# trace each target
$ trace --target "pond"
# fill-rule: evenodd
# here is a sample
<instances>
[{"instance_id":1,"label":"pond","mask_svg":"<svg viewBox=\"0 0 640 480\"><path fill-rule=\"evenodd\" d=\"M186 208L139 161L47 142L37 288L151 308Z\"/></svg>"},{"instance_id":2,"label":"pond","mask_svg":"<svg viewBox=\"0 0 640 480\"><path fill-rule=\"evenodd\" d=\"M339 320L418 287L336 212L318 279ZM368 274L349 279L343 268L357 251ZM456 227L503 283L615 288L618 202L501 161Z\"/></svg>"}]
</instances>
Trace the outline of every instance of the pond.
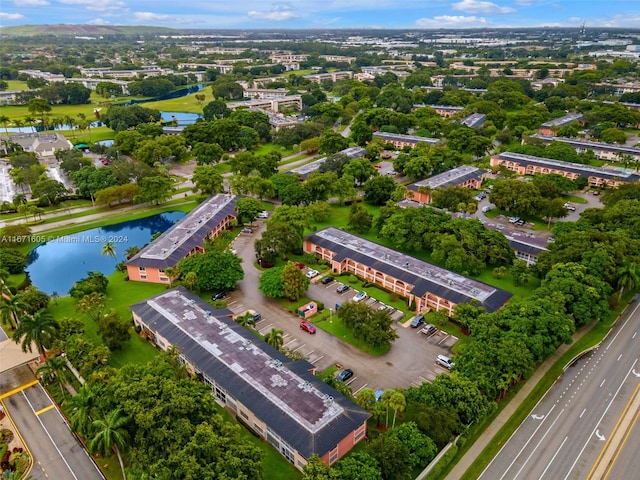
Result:
<instances>
[{"instance_id":1,"label":"pond","mask_svg":"<svg viewBox=\"0 0 640 480\"><path fill-rule=\"evenodd\" d=\"M30 252L26 269L35 287L48 294L56 293L61 296L65 296L75 282L87 276L89 271L99 271L108 276L116 269L116 262L114 258L102 253L102 248L109 240L114 245L117 261L124 261L126 250L133 246L141 247L149 243L153 234L165 231L187 214L181 212L169 212L140 219L132 220L109 226L96 228L49 240L43 235L43 242Z\"/></svg>"},{"instance_id":2,"label":"pond","mask_svg":"<svg viewBox=\"0 0 640 480\"><path fill-rule=\"evenodd\" d=\"M177 112L173 112L161 111L161 117L163 121L167 122L176 121L178 126L184 126L196 123L197 120L201 118L201 115L197 113Z\"/></svg>"}]
</instances>

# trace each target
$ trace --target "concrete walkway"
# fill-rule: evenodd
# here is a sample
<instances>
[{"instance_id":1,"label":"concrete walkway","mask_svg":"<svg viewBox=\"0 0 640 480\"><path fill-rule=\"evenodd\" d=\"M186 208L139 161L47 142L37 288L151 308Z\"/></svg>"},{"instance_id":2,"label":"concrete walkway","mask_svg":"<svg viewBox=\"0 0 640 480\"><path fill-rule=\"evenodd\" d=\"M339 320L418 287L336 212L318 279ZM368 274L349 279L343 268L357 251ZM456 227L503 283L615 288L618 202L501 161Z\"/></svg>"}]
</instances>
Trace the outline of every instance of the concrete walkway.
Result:
<instances>
[{"instance_id":1,"label":"concrete walkway","mask_svg":"<svg viewBox=\"0 0 640 480\"><path fill-rule=\"evenodd\" d=\"M536 386L542 379L560 357L585 334L590 330L591 326L588 326L575 333L573 337L573 341L571 345L563 344L556 350L554 354L547 358L526 382L516 395L487 428L460 460L448 475L445 480L458 480L462 479L465 473L480 456L484 449L491 443L498 432L518 409Z\"/></svg>"}]
</instances>

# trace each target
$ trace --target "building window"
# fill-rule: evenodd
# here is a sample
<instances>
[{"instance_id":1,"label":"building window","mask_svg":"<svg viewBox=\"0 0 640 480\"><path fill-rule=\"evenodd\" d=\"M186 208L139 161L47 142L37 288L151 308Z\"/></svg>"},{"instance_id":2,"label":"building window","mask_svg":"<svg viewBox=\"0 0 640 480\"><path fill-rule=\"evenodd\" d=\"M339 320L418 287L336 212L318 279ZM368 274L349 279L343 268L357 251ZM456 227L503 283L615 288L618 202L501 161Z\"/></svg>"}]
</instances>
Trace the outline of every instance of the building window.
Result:
<instances>
[{"instance_id":1,"label":"building window","mask_svg":"<svg viewBox=\"0 0 640 480\"><path fill-rule=\"evenodd\" d=\"M248 420L249 418L246 412L242 410L240 410L240 414L244 419Z\"/></svg>"},{"instance_id":2,"label":"building window","mask_svg":"<svg viewBox=\"0 0 640 480\"><path fill-rule=\"evenodd\" d=\"M144 267L139 267L139 271L141 272L145 272L146 270L146 268Z\"/></svg>"},{"instance_id":3,"label":"building window","mask_svg":"<svg viewBox=\"0 0 640 480\"><path fill-rule=\"evenodd\" d=\"M146 280L147 278L147 276L145 275L140 275L140 279L142 280Z\"/></svg>"},{"instance_id":4,"label":"building window","mask_svg":"<svg viewBox=\"0 0 640 480\"><path fill-rule=\"evenodd\" d=\"M360 431L355 434L354 439L354 443L358 442L365 434L365 431L366 430L362 429Z\"/></svg>"},{"instance_id":5,"label":"building window","mask_svg":"<svg viewBox=\"0 0 640 480\"><path fill-rule=\"evenodd\" d=\"M338 448L336 445L336 448L330 452L329 459L329 465L331 465L337 461L339 457L338 452Z\"/></svg>"},{"instance_id":6,"label":"building window","mask_svg":"<svg viewBox=\"0 0 640 480\"><path fill-rule=\"evenodd\" d=\"M166 277L160 277L160 281L163 282L167 282L170 280Z\"/></svg>"},{"instance_id":7,"label":"building window","mask_svg":"<svg viewBox=\"0 0 640 480\"><path fill-rule=\"evenodd\" d=\"M224 391L218 387L216 385L215 390L215 395L218 399L224 403L226 403L226 395Z\"/></svg>"},{"instance_id":8,"label":"building window","mask_svg":"<svg viewBox=\"0 0 640 480\"><path fill-rule=\"evenodd\" d=\"M264 432L262 428L254 422L252 428L257 432L261 435L259 436L264 436Z\"/></svg>"},{"instance_id":9,"label":"building window","mask_svg":"<svg viewBox=\"0 0 640 480\"><path fill-rule=\"evenodd\" d=\"M165 272L165 270L163 269L159 269L159 273L160 273L164 274Z\"/></svg>"}]
</instances>

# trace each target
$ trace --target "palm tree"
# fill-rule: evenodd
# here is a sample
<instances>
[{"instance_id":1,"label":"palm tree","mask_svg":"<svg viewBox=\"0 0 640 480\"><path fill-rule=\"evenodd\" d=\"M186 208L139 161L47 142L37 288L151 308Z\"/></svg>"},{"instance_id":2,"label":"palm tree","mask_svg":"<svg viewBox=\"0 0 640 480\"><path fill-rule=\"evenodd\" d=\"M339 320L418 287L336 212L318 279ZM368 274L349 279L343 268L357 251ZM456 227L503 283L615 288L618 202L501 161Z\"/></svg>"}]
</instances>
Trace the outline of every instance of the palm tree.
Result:
<instances>
[{"instance_id":1,"label":"palm tree","mask_svg":"<svg viewBox=\"0 0 640 480\"><path fill-rule=\"evenodd\" d=\"M264 339L269 345L278 350L282 347L283 343L284 343L283 330L279 329L272 328L270 332L265 335Z\"/></svg>"},{"instance_id":2,"label":"palm tree","mask_svg":"<svg viewBox=\"0 0 640 480\"><path fill-rule=\"evenodd\" d=\"M106 242L102 247L102 254L110 256L114 259L116 263L116 268L118 265L118 263L116 255L116 250L115 245L111 242Z\"/></svg>"},{"instance_id":3,"label":"palm tree","mask_svg":"<svg viewBox=\"0 0 640 480\"><path fill-rule=\"evenodd\" d=\"M56 357L51 357L46 359L44 364L38 367L36 374L40 375L45 384L49 384L53 382L57 382L61 392L62 399L64 400L65 385L68 383L68 372L66 363L63 357L58 356Z\"/></svg>"},{"instance_id":4,"label":"palm tree","mask_svg":"<svg viewBox=\"0 0 640 480\"><path fill-rule=\"evenodd\" d=\"M183 280L183 284L191 291L195 290L198 284L198 278L196 273L194 272L189 272L185 274Z\"/></svg>"},{"instance_id":5,"label":"palm tree","mask_svg":"<svg viewBox=\"0 0 640 480\"><path fill-rule=\"evenodd\" d=\"M234 319L238 324L246 328L250 327L255 327L256 323L256 321L254 317L251 313L247 313L244 315L238 316Z\"/></svg>"},{"instance_id":6,"label":"palm tree","mask_svg":"<svg viewBox=\"0 0 640 480\"><path fill-rule=\"evenodd\" d=\"M32 129L32 133L35 133L35 124L37 123L37 119L34 117L30 115L26 115L23 120L25 125L28 126L30 126Z\"/></svg>"},{"instance_id":7,"label":"palm tree","mask_svg":"<svg viewBox=\"0 0 640 480\"><path fill-rule=\"evenodd\" d=\"M625 289L632 289L637 288L640 284L640 270L638 264L629 260L625 260L622 266L618 268L617 273L618 277L618 281L617 283L620 288L619 295L619 300L620 300Z\"/></svg>"},{"instance_id":8,"label":"palm tree","mask_svg":"<svg viewBox=\"0 0 640 480\"><path fill-rule=\"evenodd\" d=\"M397 416L398 411L403 412L406 408L406 398L404 394L399 390L394 390L389 398L389 407L393 408L394 412L393 419L392 428L395 428L396 414Z\"/></svg>"},{"instance_id":9,"label":"palm tree","mask_svg":"<svg viewBox=\"0 0 640 480\"><path fill-rule=\"evenodd\" d=\"M19 119L15 119L13 122L13 124L17 129L18 127L19 132L21 132L21 128L24 126L24 122L23 121Z\"/></svg>"},{"instance_id":10,"label":"palm tree","mask_svg":"<svg viewBox=\"0 0 640 480\"><path fill-rule=\"evenodd\" d=\"M375 396L375 394L373 390L369 388L363 388L356 394L355 399L356 404L370 412L373 405L377 402Z\"/></svg>"},{"instance_id":11,"label":"palm tree","mask_svg":"<svg viewBox=\"0 0 640 480\"><path fill-rule=\"evenodd\" d=\"M174 278L176 277L177 271L175 267L166 267L164 270L164 274L168 277L170 286L171 289L172 287L172 283Z\"/></svg>"},{"instance_id":12,"label":"palm tree","mask_svg":"<svg viewBox=\"0 0 640 480\"><path fill-rule=\"evenodd\" d=\"M141 250L141 248L137 246L131 246L126 249L125 254L127 260L131 259L134 256Z\"/></svg>"},{"instance_id":13,"label":"palm tree","mask_svg":"<svg viewBox=\"0 0 640 480\"><path fill-rule=\"evenodd\" d=\"M105 456L107 456L115 450L122 470L123 478L126 480L126 476L120 450L126 448L128 440L128 434L124 427L125 427L129 420L123 413L121 409L119 408L106 415L103 419L96 420L92 422L92 427L95 432L93 438L88 442L89 450L93 453L97 452Z\"/></svg>"},{"instance_id":14,"label":"palm tree","mask_svg":"<svg viewBox=\"0 0 640 480\"><path fill-rule=\"evenodd\" d=\"M50 343L56 336L59 326L57 322L48 311L41 309L32 316L26 315L22 316L17 328L14 333L13 339L16 344L22 342L22 352L32 351L32 343L35 343L40 355L44 357L45 349L44 345Z\"/></svg>"},{"instance_id":15,"label":"palm tree","mask_svg":"<svg viewBox=\"0 0 640 480\"><path fill-rule=\"evenodd\" d=\"M0 314L2 319L2 323L6 325L10 325L12 329L18 328L19 318L25 313L25 305L18 296L2 294L0 300Z\"/></svg>"},{"instance_id":16,"label":"palm tree","mask_svg":"<svg viewBox=\"0 0 640 480\"><path fill-rule=\"evenodd\" d=\"M5 132L8 136L8 130L7 126L8 124L11 120L8 116L4 115L0 115L0 124L2 124L3 125L5 129Z\"/></svg>"},{"instance_id":17,"label":"palm tree","mask_svg":"<svg viewBox=\"0 0 640 480\"><path fill-rule=\"evenodd\" d=\"M13 198L12 201L17 210L18 205L23 205L27 203L27 199L25 194L21 193L17 193Z\"/></svg>"},{"instance_id":18,"label":"palm tree","mask_svg":"<svg viewBox=\"0 0 640 480\"><path fill-rule=\"evenodd\" d=\"M26 477L21 476L23 475L23 474L13 470L5 470L1 478L3 480L35 480L33 476L29 475Z\"/></svg>"},{"instance_id":19,"label":"palm tree","mask_svg":"<svg viewBox=\"0 0 640 480\"><path fill-rule=\"evenodd\" d=\"M68 402L71 408L70 421L72 429L76 432L85 436L89 434L92 423L91 414L95 407L96 400L97 396L93 390L88 388L85 383L78 391L77 394L70 398Z\"/></svg>"},{"instance_id":20,"label":"palm tree","mask_svg":"<svg viewBox=\"0 0 640 480\"><path fill-rule=\"evenodd\" d=\"M385 426L388 426L388 418L390 403L390 398L393 393L393 390L386 390L381 397L380 400L381 405L385 408L386 411Z\"/></svg>"}]
</instances>

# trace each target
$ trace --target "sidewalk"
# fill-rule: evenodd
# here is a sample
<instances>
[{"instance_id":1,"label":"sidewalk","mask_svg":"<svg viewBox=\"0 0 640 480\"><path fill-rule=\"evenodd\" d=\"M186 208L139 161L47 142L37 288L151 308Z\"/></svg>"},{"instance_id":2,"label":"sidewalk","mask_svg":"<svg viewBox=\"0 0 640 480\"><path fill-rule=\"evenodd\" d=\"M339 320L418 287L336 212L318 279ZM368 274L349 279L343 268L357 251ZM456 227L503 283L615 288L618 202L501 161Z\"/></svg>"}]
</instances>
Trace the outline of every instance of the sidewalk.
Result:
<instances>
[{"instance_id":1,"label":"sidewalk","mask_svg":"<svg viewBox=\"0 0 640 480\"><path fill-rule=\"evenodd\" d=\"M526 382L516 395L485 430L447 476L445 480L458 480L462 478L465 473L480 456L485 447L491 443L498 432L522 404L536 386L560 357L587 332L590 330L590 326L582 329L574 334L572 344L563 344L556 350L554 354L547 358Z\"/></svg>"}]
</instances>

